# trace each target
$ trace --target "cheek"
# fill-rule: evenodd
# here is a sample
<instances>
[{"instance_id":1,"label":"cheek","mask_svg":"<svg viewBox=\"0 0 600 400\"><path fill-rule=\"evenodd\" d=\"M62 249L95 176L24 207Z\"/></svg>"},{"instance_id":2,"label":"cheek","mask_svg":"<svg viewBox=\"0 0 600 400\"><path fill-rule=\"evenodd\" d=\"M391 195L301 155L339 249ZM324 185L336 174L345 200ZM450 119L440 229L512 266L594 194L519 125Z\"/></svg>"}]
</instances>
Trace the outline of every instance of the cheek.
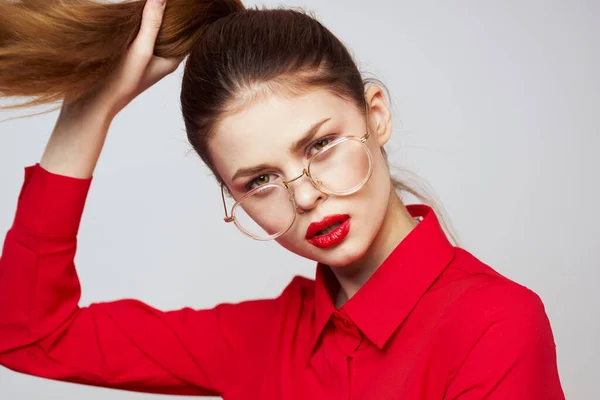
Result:
<instances>
[{"instance_id":1,"label":"cheek","mask_svg":"<svg viewBox=\"0 0 600 400\"><path fill-rule=\"evenodd\" d=\"M360 193L360 197L354 207L354 211L359 213L363 222L371 235L375 234L381 225L386 214L391 192L391 183L389 171L385 160L374 158L374 167L372 175L369 181Z\"/></svg>"},{"instance_id":2,"label":"cheek","mask_svg":"<svg viewBox=\"0 0 600 400\"><path fill-rule=\"evenodd\" d=\"M370 179L364 188L365 196L370 203L369 209L374 211L380 209L382 205L386 205L389 199L391 184L390 173L386 161L380 153L378 153L373 155L373 171Z\"/></svg>"}]
</instances>

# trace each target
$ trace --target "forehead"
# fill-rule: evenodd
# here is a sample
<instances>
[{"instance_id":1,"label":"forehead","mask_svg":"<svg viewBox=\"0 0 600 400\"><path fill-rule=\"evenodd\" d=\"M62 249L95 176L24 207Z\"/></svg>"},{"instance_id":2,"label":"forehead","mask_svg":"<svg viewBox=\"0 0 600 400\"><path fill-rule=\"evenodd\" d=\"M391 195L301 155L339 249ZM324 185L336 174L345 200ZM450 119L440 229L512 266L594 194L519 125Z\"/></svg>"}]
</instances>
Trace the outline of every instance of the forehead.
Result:
<instances>
[{"instance_id":1,"label":"forehead","mask_svg":"<svg viewBox=\"0 0 600 400\"><path fill-rule=\"evenodd\" d=\"M263 163L276 164L287 154L292 143L299 139L313 124L327 118L332 118L322 126L321 130L341 129L342 125L355 124L364 124L361 120L362 116L349 100L345 100L325 90L320 89L298 96L283 97L273 94L265 95L253 101L237 113L226 117L220 122L210 143L209 148L217 170L224 180L228 181L238 168L249 167Z\"/></svg>"}]
</instances>

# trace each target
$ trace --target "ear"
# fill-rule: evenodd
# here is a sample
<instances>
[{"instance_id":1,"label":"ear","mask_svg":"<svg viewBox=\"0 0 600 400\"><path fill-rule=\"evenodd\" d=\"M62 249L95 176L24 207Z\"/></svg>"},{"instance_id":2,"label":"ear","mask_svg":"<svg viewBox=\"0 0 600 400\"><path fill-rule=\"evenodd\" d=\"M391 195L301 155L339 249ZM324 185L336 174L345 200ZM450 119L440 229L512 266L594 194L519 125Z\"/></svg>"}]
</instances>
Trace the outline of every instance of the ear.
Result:
<instances>
[{"instance_id":1,"label":"ear","mask_svg":"<svg viewBox=\"0 0 600 400\"><path fill-rule=\"evenodd\" d=\"M390 138L392 133L392 121L391 112L386 98L382 88L376 85L374 85L369 87L365 93L365 100L367 105L368 113L369 128L375 133L380 147L384 146Z\"/></svg>"}]
</instances>

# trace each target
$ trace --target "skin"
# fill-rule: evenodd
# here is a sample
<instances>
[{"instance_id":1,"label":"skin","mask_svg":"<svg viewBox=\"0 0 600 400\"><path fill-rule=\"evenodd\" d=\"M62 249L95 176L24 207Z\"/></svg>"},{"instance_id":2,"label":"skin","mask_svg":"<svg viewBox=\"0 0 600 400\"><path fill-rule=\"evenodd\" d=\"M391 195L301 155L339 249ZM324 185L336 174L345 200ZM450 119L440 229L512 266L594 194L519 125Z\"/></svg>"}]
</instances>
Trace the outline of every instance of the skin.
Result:
<instances>
[{"instance_id":1,"label":"skin","mask_svg":"<svg viewBox=\"0 0 600 400\"><path fill-rule=\"evenodd\" d=\"M305 176L290 185L298 208L295 223L287 233L276 239L279 244L298 255L330 266L341 286L335 301L339 307L354 295L416 224L393 188L387 163L380 150L390 138L392 131L392 120L390 110L381 88L372 85L364 94L369 110L369 129L372 135L366 142L373 159L373 174L365 186L357 192L348 196L327 195L315 188ZM291 144L300 139L314 123L331 118L320 127L314 141L331 135L363 137L366 127L365 118L352 102L341 98L324 89L316 89L303 95L283 96L272 93L257 97L238 112L224 117L217 126L209 147L217 171L236 199L246 192L245 186L260 173L250 177L231 180L238 169L265 163L272 166L266 173L272 183L297 177L307 165L310 154L316 152L313 142L298 152L290 151ZM330 214L350 214L351 226L348 236L336 247L325 249L317 248L304 239L308 225Z\"/></svg>"}]
</instances>

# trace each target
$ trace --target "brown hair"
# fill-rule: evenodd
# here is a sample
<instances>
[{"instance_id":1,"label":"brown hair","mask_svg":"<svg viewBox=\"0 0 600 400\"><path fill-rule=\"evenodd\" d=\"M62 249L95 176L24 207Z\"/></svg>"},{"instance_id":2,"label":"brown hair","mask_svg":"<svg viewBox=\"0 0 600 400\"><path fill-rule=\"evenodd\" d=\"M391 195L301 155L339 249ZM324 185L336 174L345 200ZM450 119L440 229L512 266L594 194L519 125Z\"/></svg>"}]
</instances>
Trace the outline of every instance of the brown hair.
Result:
<instances>
[{"instance_id":1,"label":"brown hair","mask_svg":"<svg viewBox=\"0 0 600 400\"><path fill-rule=\"evenodd\" d=\"M294 94L323 86L335 94L352 102L363 114L365 107L365 87L371 81L363 79L349 51L332 33L313 17L301 11L289 9L246 9L239 0L168 0L155 48L156 56L181 58L188 56L184 70L180 101L189 142L217 178L221 179L213 168L208 149L208 141L219 119L237 110L255 97L276 90ZM30 101L11 107L20 107L49 103L65 99L76 101L99 87L113 71L139 30L144 1L102 4L84 0L0 0L0 95L33 97ZM419 189L392 178L395 187L402 193L409 193L443 213L439 206Z\"/></svg>"}]
</instances>

